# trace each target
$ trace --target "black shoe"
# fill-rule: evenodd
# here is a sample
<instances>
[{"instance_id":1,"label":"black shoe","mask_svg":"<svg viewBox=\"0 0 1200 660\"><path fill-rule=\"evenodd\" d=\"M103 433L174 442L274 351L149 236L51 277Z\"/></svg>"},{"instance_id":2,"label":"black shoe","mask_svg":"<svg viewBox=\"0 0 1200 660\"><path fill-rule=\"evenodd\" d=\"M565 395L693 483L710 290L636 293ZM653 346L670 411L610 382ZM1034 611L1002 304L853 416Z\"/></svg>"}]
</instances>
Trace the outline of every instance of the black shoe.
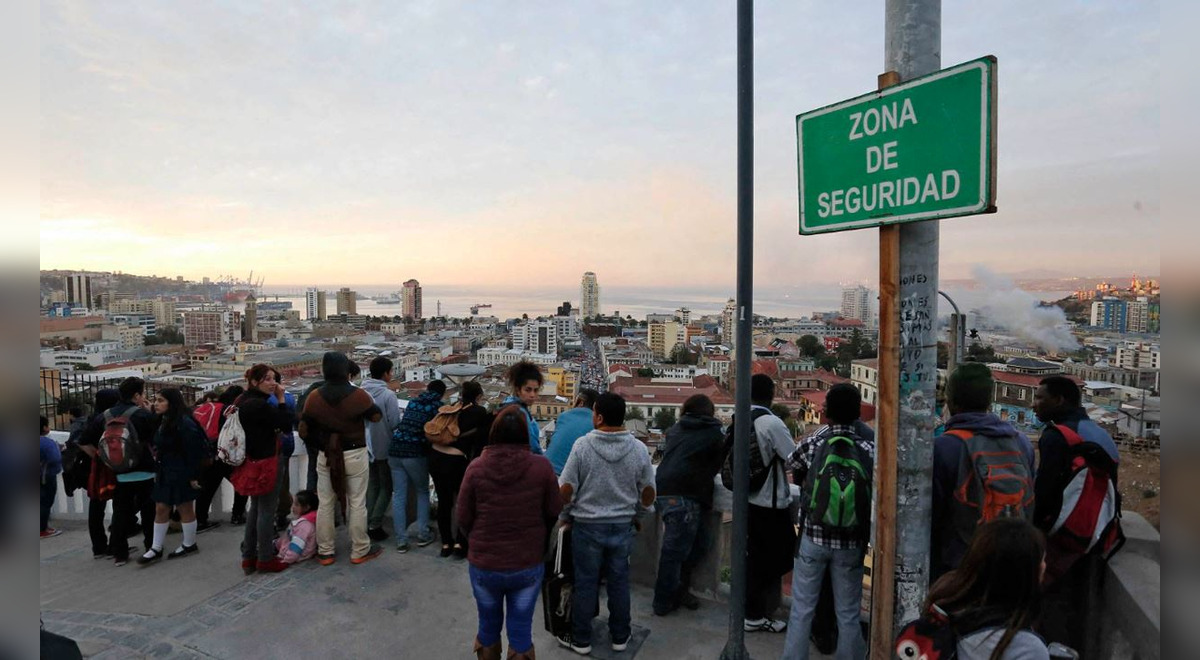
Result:
<instances>
[{"instance_id":1,"label":"black shoe","mask_svg":"<svg viewBox=\"0 0 1200 660\"><path fill-rule=\"evenodd\" d=\"M453 549L453 554L456 559L465 559L468 555L468 551L466 547L460 544L456 544Z\"/></svg>"},{"instance_id":2,"label":"black shoe","mask_svg":"<svg viewBox=\"0 0 1200 660\"><path fill-rule=\"evenodd\" d=\"M194 544L190 546L181 546L167 555L168 560L174 559L198 552L198 544Z\"/></svg>"},{"instance_id":3,"label":"black shoe","mask_svg":"<svg viewBox=\"0 0 1200 660\"><path fill-rule=\"evenodd\" d=\"M381 527L379 528L368 529L368 535L371 540L377 542L383 541L389 538L389 534Z\"/></svg>"},{"instance_id":4,"label":"black shoe","mask_svg":"<svg viewBox=\"0 0 1200 660\"><path fill-rule=\"evenodd\" d=\"M235 513L230 516L230 524L235 526L240 525L246 524L246 518L244 513L240 514Z\"/></svg>"},{"instance_id":5,"label":"black shoe","mask_svg":"<svg viewBox=\"0 0 1200 660\"><path fill-rule=\"evenodd\" d=\"M443 545L440 552L439 557L444 558L449 557L453 552L452 547L448 545Z\"/></svg>"},{"instance_id":6,"label":"black shoe","mask_svg":"<svg viewBox=\"0 0 1200 660\"><path fill-rule=\"evenodd\" d=\"M206 521L206 522L198 524L196 532L197 534L206 532L220 526L221 523L216 521Z\"/></svg>"},{"instance_id":7,"label":"black shoe","mask_svg":"<svg viewBox=\"0 0 1200 660\"><path fill-rule=\"evenodd\" d=\"M147 565L155 562L159 560L163 557L163 551L151 548L145 554L137 559L137 563L140 565Z\"/></svg>"},{"instance_id":8,"label":"black shoe","mask_svg":"<svg viewBox=\"0 0 1200 660\"><path fill-rule=\"evenodd\" d=\"M692 594L690 592L685 590L679 594L679 604L689 610L697 610L700 606L699 600Z\"/></svg>"}]
</instances>

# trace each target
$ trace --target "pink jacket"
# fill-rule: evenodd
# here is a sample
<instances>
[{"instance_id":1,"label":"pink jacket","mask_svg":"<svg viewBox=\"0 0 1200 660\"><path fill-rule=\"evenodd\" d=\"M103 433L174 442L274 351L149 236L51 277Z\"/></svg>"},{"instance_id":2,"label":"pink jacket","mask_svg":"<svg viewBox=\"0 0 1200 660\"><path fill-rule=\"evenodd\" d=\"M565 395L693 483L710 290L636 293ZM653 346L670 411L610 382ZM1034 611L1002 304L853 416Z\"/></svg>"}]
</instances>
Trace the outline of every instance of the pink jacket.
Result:
<instances>
[{"instance_id":1,"label":"pink jacket","mask_svg":"<svg viewBox=\"0 0 1200 660\"><path fill-rule=\"evenodd\" d=\"M281 533L276 545L278 549L278 558L286 564L291 564L311 558L316 553L315 530L317 511L313 510L294 520L285 531Z\"/></svg>"}]
</instances>

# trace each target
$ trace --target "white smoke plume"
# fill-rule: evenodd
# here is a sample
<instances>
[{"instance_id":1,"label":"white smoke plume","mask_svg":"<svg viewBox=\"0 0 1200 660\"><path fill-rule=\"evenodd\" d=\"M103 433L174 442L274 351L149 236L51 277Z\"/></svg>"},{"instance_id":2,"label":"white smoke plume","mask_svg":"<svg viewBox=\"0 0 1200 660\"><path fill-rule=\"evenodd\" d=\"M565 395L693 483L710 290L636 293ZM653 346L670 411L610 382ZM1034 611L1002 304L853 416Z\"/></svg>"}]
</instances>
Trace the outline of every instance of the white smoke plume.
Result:
<instances>
[{"instance_id":1,"label":"white smoke plume","mask_svg":"<svg viewBox=\"0 0 1200 660\"><path fill-rule=\"evenodd\" d=\"M1019 338L1031 342L1048 351L1068 351L1077 349L1079 344L1066 326L1066 317L1062 309L1056 306L1044 307L1039 306L1039 300L1030 293L1020 289L1008 278L977 265L973 269L973 276L984 299L978 310L987 320Z\"/></svg>"}]
</instances>

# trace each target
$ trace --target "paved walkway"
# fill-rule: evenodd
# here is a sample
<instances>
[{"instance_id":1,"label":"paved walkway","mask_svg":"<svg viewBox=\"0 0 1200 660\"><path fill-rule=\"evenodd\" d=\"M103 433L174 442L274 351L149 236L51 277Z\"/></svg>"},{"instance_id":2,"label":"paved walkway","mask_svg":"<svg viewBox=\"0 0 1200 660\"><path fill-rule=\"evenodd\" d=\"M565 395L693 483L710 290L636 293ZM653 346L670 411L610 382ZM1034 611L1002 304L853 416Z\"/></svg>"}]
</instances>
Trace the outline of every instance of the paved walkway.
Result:
<instances>
[{"instance_id":1,"label":"paved walkway","mask_svg":"<svg viewBox=\"0 0 1200 660\"><path fill-rule=\"evenodd\" d=\"M93 560L83 521L55 521L65 534L40 542L40 604L46 629L76 639L88 658L318 658L469 658L477 620L465 562L438 558L436 544L399 556L385 540L383 557L360 566L349 565L344 527L339 530L339 563L325 568L310 560L279 574L242 575L238 550L243 528L224 525L197 538L202 551L190 557L143 567L132 562L118 569L110 560ZM700 610L655 618L651 612L651 589L635 586L632 603L635 637L628 652L616 654L597 637L592 657L698 659L717 659L724 644L728 618L725 605L704 601ZM543 628L540 603L534 620L534 640L540 658L580 657L560 647ZM783 646L783 635L747 634L747 647L754 658L777 658ZM179 545L178 532L167 535L167 551Z\"/></svg>"}]
</instances>

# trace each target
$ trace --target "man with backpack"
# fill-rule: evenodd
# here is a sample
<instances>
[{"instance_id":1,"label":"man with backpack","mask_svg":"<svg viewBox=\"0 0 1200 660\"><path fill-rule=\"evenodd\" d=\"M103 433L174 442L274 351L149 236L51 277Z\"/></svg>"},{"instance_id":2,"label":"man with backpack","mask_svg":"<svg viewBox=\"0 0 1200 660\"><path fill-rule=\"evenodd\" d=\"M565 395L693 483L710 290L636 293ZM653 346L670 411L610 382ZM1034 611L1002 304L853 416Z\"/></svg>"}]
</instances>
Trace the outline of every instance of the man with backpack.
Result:
<instances>
[{"instance_id":1,"label":"man with backpack","mask_svg":"<svg viewBox=\"0 0 1200 660\"><path fill-rule=\"evenodd\" d=\"M151 496L155 473L155 464L149 448L156 430L156 420L144 395L145 383L141 378L130 377L123 380L118 387L120 402L95 417L79 441L80 447L95 460L99 460L116 474L116 486L113 497L113 527L111 535L111 552L116 566L127 564L130 548L126 540L132 531L129 527L135 514L140 516L145 549L149 550L152 544L154 511L155 505Z\"/></svg>"},{"instance_id":2,"label":"man with backpack","mask_svg":"<svg viewBox=\"0 0 1200 660\"><path fill-rule=\"evenodd\" d=\"M792 602L783 657L803 660L808 657L811 624L827 568L832 582L838 626L837 658L863 658L865 653L860 621L864 553L869 540L873 475L874 442L860 436L855 430L855 423L860 417L861 398L857 389L847 382L832 387L826 394L825 410L829 425L805 439L789 458L788 465L803 476L801 519L802 537L795 557L792 582Z\"/></svg>"},{"instance_id":3,"label":"man with backpack","mask_svg":"<svg viewBox=\"0 0 1200 660\"><path fill-rule=\"evenodd\" d=\"M1034 486L1036 499L1033 521L1047 536L1045 591L1040 631L1047 640L1064 643L1088 657L1090 640L1095 638L1088 627L1095 624L1092 605L1098 596L1101 562L1119 549L1124 540L1120 525L1120 500L1117 478L1119 455L1111 436L1089 418L1082 406L1080 389L1074 381L1064 376L1051 376L1041 380L1034 397L1034 411L1045 426L1039 440L1040 462Z\"/></svg>"},{"instance_id":4,"label":"man with backpack","mask_svg":"<svg viewBox=\"0 0 1200 660\"><path fill-rule=\"evenodd\" d=\"M771 618L781 601L781 578L791 568L792 551L795 544L795 529L789 513L791 494L784 463L796 448L789 430L782 420L771 412L770 407L774 397L775 385L768 375L756 374L750 378L752 426L749 450L751 477L749 499L747 553L747 589L744 630L748 632L784 632L788 626L786 622ZM733 425L731 423L727 437L727 445L732 449ZM723 482L731 472L730 468L723 469Z\"/></svg>"},{"instance_id":5,"label":"man with backpack","mask_svg":"<svg viewBox=\"0 0 1200 660\"><path fill-rule=\"evenodd\" d=\"M1020 517L1032 521L1034 498L1034 454L1031 442L1009 423L990 412L994 389L994 382L990 369L982 363L964 363L950 374L946 387L947 406L951 415L944 434L935 439L933 468L930 583L948 571L958 567L978 526L998 517Z\"/></svg>"}]
</instances>

